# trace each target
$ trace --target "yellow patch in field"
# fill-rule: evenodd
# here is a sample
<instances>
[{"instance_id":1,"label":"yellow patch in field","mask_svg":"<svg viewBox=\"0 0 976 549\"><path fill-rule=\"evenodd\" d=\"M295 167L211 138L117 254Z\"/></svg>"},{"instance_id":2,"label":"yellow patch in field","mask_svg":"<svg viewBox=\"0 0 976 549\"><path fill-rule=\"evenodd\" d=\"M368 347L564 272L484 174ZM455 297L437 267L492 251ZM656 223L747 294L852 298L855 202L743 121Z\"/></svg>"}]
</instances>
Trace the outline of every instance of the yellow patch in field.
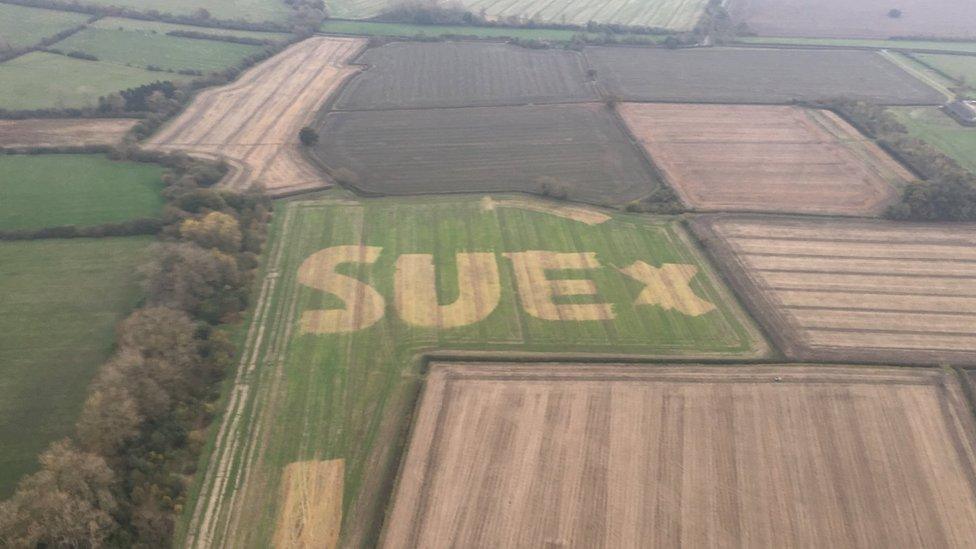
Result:
<instances>
[{"instance_id":1,"label":"yellow patch in field","mask_svg":"<svg viewBox=\"0 0 976 549\"><path fill-rule=\"evenodd\" d=\"M492 211L499 207L517 208L536 212L549 214L590 225L597 225L610 220L611 216L596 210L583 207L569 205L551 204L526 200L502 200L496 201L487 196L481 199L481 207L483 211Z\"/></svg>"},{"instance_id":2,"label":"yellow patch in field","mask_svg":"<svg viewBox=\"0 0 976 549\"><path fill-rule=\"evenodd\" d=\"M698 266L687 264L664 264L659 268L654 267L642 261L636 261L628 267L619 270L623 273L644 284L645 287L636 299L635 304L659 305L665 310L676 310L690 316L699 316L715 309L714 304L698 297L690 287L690 281L698 272Z\"/></svg>"},{"instance_id":3,"label":"yellow patch in field","mask_svg":"<svg viewBox=\"0 0 976 549\"><path fill-rule=\"evenodd\" d=\"M337 273L335 269L338 265L348 263L372 264L377 260L382 250L381 247L346 245L326 248L311 255L303 262L298 272L298 280L301 284L335 295L344 301L346 309L322 310L313 310L304 312L301 317L301 332L324 334L351 332L371 326L384 316L385 308L385 300L374 288L354 278Z\"/></svg>"},{"instance_id":4,"label":"yellow patch in field","mask_svg":"<svg viewBox=\"0 0 976 549\"><path fill-rule=\"evenodd\" d=\"M324 461L307 461L291 463L285 467L281 487L281 509L273 537L273 546L277 549L310 548L334 548L338 546L342 515L344 472L344 459Z\"/></svg>"},{"instance_id":5,"label":"yellow patch in field","mask_svg":"<svg viewBox=\"0 0 976 549\"><path fill-rule=\"evenodd\" d=\"M400 317L408 323L425 327L452 328L471 324L487 318L500 302L501 288L497 264L493 253L458 253L456 257L458 276L459 297L450 305L438 305L435 268L432 254L403 254L397 259L395 278L395 304Z\"/></svg>"},{"instance_id":6,"label":"yellow patch in field","mask_svg":"<svg viewBox=\"0 0 976 549\"><path fill-rule=\"evenodd\" d=\"M591 252L571 253L560 253L545 251L527 251L505 254L512 262L521 303L528 314L544 320L609 320L615 318L611 304L605 303L573 304L557 304L554 298L581 295L596 295L597 289L593 281L586 279L565 279L551 280L547 278L547 271L560 270L596 269L602 267L596 258L596 254Z\"/></svg>"}]
</instances>

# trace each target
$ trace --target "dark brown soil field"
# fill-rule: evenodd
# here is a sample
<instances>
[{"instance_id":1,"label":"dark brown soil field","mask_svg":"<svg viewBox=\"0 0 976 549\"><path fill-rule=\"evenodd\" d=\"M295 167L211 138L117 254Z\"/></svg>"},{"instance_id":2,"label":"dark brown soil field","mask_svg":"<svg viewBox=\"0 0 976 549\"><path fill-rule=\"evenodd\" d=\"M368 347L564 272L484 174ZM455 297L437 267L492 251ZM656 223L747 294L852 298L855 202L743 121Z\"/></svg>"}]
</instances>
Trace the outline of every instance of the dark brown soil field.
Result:
<instances>
[{"instance_id":1,"label":"dark brown soil field","mask_svg":"<svg viewBox=\"0 0 976 549\"><path fill-rule=\"evenodd\" d=\"M730 11L735 22L745 22L751 30L761 35L842 38L881 38L914 36L956 38L976 38L976 7L971 0L872 0L818 0L814 7L809 0L731 0ZM890 18L887 13L893 8L901 9L902 15L898 18Z\"/></svg>"},{"instance_id":2,"label":"dark brown soil field","mask_svg":"<svg viewBox=\"0 0 976 549\"><path fill-rule=\"evenodd\" d=\"M771 365L767 366L642 366L566 364L434 364L429 372L381 544L385 548L430 547L971 547L976 543L976 466L974 422L956 375L936 368Z\"/></svg>"},{"instance_id":3,"label":"dark brown soil field","mask_svg":"<svg viewBox=\"0 0 976 549\"><path fill-rule=\"evenodd\" d=\"M791 359L971 365L976 364L976 224L935 225L829 219L823 220L717 215L697 218L690 225L714 258L723 266L727 278L784 353Z\"/></svg>"},{"instance_id":4,"label":"dark brown soil field","mask_svg":"<svg viewBox=\"0 0 976 549\"><path fill-rule=\"evenodd\" d=\"M396 195L454 192L498 192L507 191L540 193L543 183L566 191L567 199L598 204L621 204L644 196L658 188L638 149L613 120L612 114L602 103L541 106L419 110L336 112L326 115L318 132L325 137L313 153L337 180L349 183L363 192Z\"/></svg>"},{"instance_id":5,"label":"dark brown soil field","mask_svg":"<svg viewBox=\"0 0 976 549\"><path fill-rule=\"evenodd\" d=\"M594 84L587 79L581 55L575 52L556 50L534 50L501 44L441 42L437 43L394 43L368 50L356 61L369 66L368 70L350 82L338 99L335 108L343 110L402 108L514 105L594 100L598 98Z\"/></svg>"},{"instance_id":6,"label":"dark brown soil field","mask_svg":"<svg viewBox=\"0 0 976 549\"><path fill-rule=\"evenodd\" d=\"M814 100L840 96L873 101L883 104L940 104L945 100L942 95L875 52L857 51L745 48L715 48L671 50L650 48L597 47L586 49L585 55L597 72L597 78L611 94L625 100L639 101L739 103L786 103L796 100Z\"/></svg>"},{"instance_id":7,"label":"dark brown soil field","mask_svg":"<svg viewBox=\"0 0 976 549\"><path fill-rule=\"evenodd\" d=\"M693 209L703 211L739 211L855 215L879 214L897 196L893 184L904 185L914 176L872 142L832 112L785 106L624 103L617 110L683 201Z\"/></svg>"}]
</instances>

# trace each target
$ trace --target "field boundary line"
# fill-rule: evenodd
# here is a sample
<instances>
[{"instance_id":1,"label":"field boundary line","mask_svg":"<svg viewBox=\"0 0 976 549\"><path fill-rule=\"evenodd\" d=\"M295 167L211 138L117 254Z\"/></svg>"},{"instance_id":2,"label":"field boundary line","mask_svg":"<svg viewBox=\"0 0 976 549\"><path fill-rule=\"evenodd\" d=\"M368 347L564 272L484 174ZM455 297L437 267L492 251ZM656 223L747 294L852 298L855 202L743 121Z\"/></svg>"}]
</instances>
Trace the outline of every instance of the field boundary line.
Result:
<instances>
[{"instance_id":1,"label":"field boundary line","mask_svg":"<svg viewBox=\"0 0 976 549\"><path fill-rule=\"evenodd\" d=\"M882 56L927 85L944 95L948 101L954 100L955 96L949 89L930 76L923 73L922 70L900 57L899 54L886 49L881 49L878 53Z\"/></svg>"}]
</instances>

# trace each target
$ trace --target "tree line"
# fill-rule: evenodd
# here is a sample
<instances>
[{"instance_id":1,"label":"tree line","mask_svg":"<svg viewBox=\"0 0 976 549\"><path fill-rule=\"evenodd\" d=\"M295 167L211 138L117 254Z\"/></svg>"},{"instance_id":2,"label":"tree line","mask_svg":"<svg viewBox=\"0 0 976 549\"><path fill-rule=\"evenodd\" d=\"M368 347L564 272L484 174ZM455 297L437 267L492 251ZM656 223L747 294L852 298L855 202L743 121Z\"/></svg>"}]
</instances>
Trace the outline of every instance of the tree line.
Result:
<instances>
[{"instance_id":1,"label":"tree line","mask_svg":"<svg viewBox=\"0 0 976 549\"><path fill-rule=\"evenodd\" d=\"M40 470L22 479L12 497L0 504L0 547L162 547L170 545L175 519L184 503L207 427L216 412L220 378L234 363L234 349L220 325L238 320L246 305L270 215L270 202L261 195L226 192L211 188L226 168L178 153L160 154L122 146L111 153L115 159L157 161L168 167L163 176L166 203L157 243L149 261L140 268L145 294L143 305L118 325L114 355L96 373L72 436L54 443L40 456Z\"/></svg>"}]
</instances>

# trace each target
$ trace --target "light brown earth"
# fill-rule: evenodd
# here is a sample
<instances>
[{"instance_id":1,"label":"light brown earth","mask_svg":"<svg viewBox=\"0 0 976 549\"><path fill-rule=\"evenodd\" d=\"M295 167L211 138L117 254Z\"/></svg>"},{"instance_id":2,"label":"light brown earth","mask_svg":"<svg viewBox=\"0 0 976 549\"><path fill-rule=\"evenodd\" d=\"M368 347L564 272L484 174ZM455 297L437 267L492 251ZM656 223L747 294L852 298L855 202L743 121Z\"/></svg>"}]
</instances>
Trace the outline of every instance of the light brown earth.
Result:
<instances>
[{"instance_id":1,"label":"light brown earth","mask_svg":"<svg viewBox=\"0 0 976 549\"><path fill-rule=\"evenodd\" d=\"M976 442L973 421L955 374L938 369L829 366L643 366L564 364L434 364L430 370L381 544L388 549L406 547L967 547L976 546Z\"/></svg>"},{"instance_id":2,"label":"light brown earth","mask_svg":"<svg viewBox=\"0 0 976 549\"><path fill-rule=\"evenodd\" d=\"M281 506L274 536L274 548L279 549L330 549L338 546L342 514L344 471L344 459L296 462L286 466L281 483Z\"/></svg>"},{"instance_id":3,"label":"light brown earth","mask_svg":"<svg viewBox=\"0 0 976 549\"><path fill-rule=\"evenodd\" d=\"M395 304L400 318L413 325L443 329L469 325L487 318L495 309L500 302L501 286L497 262L493 252L472 253L456 253L458 296L451 304L441 305L438 298L436 272L432 254L402 254L397 259L394 279L395 291Z\"/></svg>"},{"instance_id":4,"label":"light brown earth","mask_svg":"<svg viewBox=\"0 0 976 549\"><path fill-rule=\"evenodd\" d=\"M543 213L547 213L589 225L597 225L612 219L612 217L594 208L583 207L564 204L549 203L536 200L500 199L499 201L487 196L482 199L482 208L488 212L498 207L505 208L516 208Z\"/></svg>"},{"instance_id":5,"label":"light brown earth","mask_svg":"<svg viewBox=\"0 0 976 549\"><path fill-rule=\"evenodd\" d=\"M232 84L202 92L183 113L146 143L149 148L164 150L182 150L199 156L225 159L234 170L222 184L240 190L260 185L269 195L284 195L295 191L327 187L332 184L322 173L304 159L298 139L298 130L311 123L317 110L344 81L359 70L346 64L365 46L365 40L352 38L314 37L303 41L251 69Z\"/></svg>"},{"instance_id":6,"label":"light brown earth","mask_svg":"<svg viewBox=\"0 0 976 549\"><path fill-rule=\"evenodd\" d=\"M874 144L833 113L787 106L656 104L626 103L618 107L621 116L683 201L691 208L702 211L753 211L813 214L872 215L880 213L896 196L896 186L912 180L911 174Z\"/></svg>"},{"instance_id":7,"label":"light brown earth","mask_svg":"<svg viewBox=\"0 0 976 549\"><path fill-rule=\"evenodd\" d=\"M119 143L127 132L140 121L136 119L110 118L97 118L95 119L44 119L0 120L0 147L51 147L113 145Z\"/></svg>"},{"instance_id":8,"label":"light brown earth","mask_svg":"<svg viewBox=\"0 0 976 549\"><path fill-rule=\"evenodd\" d=\"M696 219L691 226L719 262L725 265L725 272L788 357L797 359L858 360L885 362L976 364L976 224L931 225L868 221L820 220L724 215Z\"/></svg>"}]
</instances>

